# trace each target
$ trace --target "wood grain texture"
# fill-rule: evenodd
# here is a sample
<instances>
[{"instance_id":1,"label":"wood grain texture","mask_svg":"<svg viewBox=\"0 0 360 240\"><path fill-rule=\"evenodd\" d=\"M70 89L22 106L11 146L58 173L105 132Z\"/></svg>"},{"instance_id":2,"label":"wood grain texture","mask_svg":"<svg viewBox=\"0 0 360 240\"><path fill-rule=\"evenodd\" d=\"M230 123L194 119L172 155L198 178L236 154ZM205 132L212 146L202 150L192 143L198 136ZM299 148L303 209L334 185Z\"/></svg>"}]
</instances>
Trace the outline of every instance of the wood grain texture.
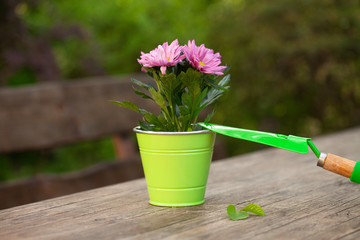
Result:
<instances>
[{"instance_id":1,"label":"wood grain texture","mask_svg":"<svg viewBox=\"0 0 360 240\"><path fill-rule=\"evenodd\" d=\"M3 209L43 200L91 189L140 178L144 176L141 163L139 158L128 158L127 160L112 162L102 162L84 169L67 173L59 174L38 174L32 177L24 179L5 182L0 185L0 209Z\"/></svg>"},{"instance_id":2,"label":"wood grain texture","mask_svg":"<svg viewBox=\"0 0 360 240\"><path fill-rule=\"evenodd\" d=\"M330 153L328 153L326 158L324 162L323 168L334 173L336 173L345 177L350 178L354 169L356 162Z\"/></svg>"},{"instance_id":3,"label":"wood grain texture","mask_svg":"<svg viewBox=\"0 0 360 240\"><path fill-rule=\"evenodd\" d=\"M145 180L141 179L27 205L0 211L0 239L78 239L223 239L360 239L360 184L351 183L348 179L316 167L316 157L312 154L302 155L278 149L268 149L212 163L210 173L205 204L199 206L178 208L149 206ZM357 160L360 155L360 127L315 139L314 144L322 151L331 151L335 154ZM238 221L229 220L226 213L226 206L233 203L238 209L250 203L260 204L268 216L253 216L246 220Z\"/></svg>"}]
</instances>

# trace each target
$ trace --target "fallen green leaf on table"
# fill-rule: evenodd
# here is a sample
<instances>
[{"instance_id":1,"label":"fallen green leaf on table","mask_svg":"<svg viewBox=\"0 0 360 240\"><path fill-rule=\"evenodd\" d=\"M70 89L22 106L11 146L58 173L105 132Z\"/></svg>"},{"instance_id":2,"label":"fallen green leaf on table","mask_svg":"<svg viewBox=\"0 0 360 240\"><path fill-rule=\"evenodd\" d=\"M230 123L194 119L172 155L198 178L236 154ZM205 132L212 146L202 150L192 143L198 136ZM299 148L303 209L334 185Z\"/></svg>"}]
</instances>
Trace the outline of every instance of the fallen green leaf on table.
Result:
<instances>
[{"instance_id":1,"label":"fallen green leaf on table","mask_svg":"<svg viewBox=\"0 0 360 240\"><path fill-rule=\"evenodd\" d=\"M252 213L257 215L266 216L266 215L261 207L255 204L250 204L245 207L246 208L241 209L238 211L236 211L236 209L234 205L230 205L227 207L227 211L228 215L231 220L240 220L249 218L249 216L250 216L248 212Z\"/></svg>"},{"instance_id":2,"label":"fallen green leaf on table","mask_svg":"<svg viewBox=\"0 0 360 240\"><path fill-rule=\"evenodd\" d=\"M236 220L245 219L249 217L249 214L247 212L243 211L236 211L236 209L234 205L229 205L227 208L227 212L230 219L232 220Z\"/></svg>"},{"instance_id":3,"label":"fallen green leaf on table","mask_svg":"<svg viewBox=\"0 0 360 240\"><path fill-rule=\"evenodd\" d=\"M261 207L255 204L250 204L248 205L244 208L241 210L244 211L254 213L254 214L264 216L266 215Z\"/></svg>"}]
</instances>

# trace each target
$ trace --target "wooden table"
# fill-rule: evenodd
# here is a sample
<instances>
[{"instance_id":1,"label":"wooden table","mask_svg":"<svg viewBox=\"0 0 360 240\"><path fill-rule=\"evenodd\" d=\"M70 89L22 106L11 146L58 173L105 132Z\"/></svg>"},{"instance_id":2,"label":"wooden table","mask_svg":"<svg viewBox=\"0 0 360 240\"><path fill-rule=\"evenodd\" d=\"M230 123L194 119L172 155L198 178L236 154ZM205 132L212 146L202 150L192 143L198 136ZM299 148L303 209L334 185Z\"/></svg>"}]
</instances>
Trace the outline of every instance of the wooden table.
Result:
<instances>
[{"instance_id":1,"label":"wooden table","mask_svg":"<svg viewBox=\"0 0 360 240\"><path fill-rule=\"evenodd\" d=\"M316 166L316 160L313 154L302 155L278 149L271 148L264 150L216 162L212 164L209 178L205 204L199 206L178 208L149 206L145 180L141 179L27 205L0 211L0 239L8 240L13 239L162 239L360 239L360 185L351 182L345 178L326 171ZM314 139L319 150L326 151L355 160L360 157L360 127ZM232 221L227 218L226 205L233 204L239 208L250 203L255 203L263 207L268 216L252 216L247 220ZM239 139L239 148L242 143Z\"/></svg>"}]
</instances>

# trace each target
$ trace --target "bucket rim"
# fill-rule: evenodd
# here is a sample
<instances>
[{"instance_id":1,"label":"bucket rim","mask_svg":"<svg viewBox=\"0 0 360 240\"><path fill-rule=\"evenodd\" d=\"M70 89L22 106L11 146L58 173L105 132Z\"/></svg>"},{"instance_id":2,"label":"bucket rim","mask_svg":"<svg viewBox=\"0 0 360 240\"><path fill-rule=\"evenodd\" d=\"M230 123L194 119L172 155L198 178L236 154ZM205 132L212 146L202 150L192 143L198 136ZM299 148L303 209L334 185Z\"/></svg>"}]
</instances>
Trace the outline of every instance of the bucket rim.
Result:
<instances>
[{"instance_id":1,"label":"bucket rim","mask_svg":"<svg viewBox=\"0 0 360 240\"><path fill-rule=\"evenodd\" d=\"M147 134L158 135L185 135L202 134L207 134L211 133L215 134L215 133L209 130L199 130L195 131L179 132L174 132L156 131L148 131L142 130L141 131L140 126L137 126L133 128L133 131L137 133Z\"/></svg>"}]
</instances>

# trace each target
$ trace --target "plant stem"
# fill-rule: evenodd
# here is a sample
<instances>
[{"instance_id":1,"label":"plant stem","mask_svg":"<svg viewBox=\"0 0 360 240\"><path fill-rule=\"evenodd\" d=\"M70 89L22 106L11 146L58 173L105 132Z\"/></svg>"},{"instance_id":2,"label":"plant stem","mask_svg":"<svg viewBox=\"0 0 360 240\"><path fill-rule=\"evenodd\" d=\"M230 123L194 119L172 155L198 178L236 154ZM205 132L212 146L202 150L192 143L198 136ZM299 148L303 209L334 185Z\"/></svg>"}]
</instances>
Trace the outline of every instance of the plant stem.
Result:
<instances>
[{"instance_id":1,"label":"plant stem","mask_svg":"<svg viewBox=\"0 0 360 240\"><path fill-rule=\"evenodd\" d=\"M193 129L195 128L198 116L196 116L193 122L193 124L191 128L191 130L195 130Z\"/></svg>"}]
</instances>

